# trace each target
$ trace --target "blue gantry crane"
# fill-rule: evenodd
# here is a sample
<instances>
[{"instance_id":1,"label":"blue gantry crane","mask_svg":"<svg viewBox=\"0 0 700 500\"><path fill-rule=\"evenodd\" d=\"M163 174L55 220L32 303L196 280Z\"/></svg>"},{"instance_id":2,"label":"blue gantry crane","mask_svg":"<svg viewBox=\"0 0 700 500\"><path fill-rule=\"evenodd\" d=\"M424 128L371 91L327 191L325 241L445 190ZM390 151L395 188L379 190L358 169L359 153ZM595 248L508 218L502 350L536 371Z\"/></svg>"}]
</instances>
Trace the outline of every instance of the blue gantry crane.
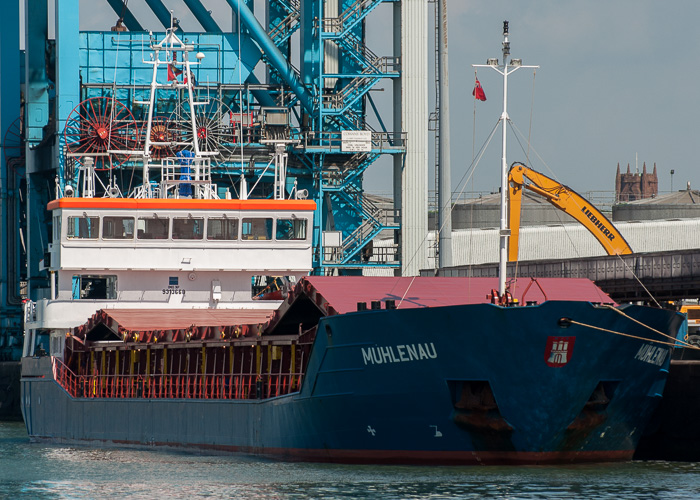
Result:
<instances>
[{"instance_id":1,"label":"blue gantry crane","mask_svg":"<svg viewBox=\"0 0 700 500\"><path fill-rule=\"evenodd\" d=\"M253 0L226 0L233 29L224 31L200 0L183 1L200 26L180 26L164 0L144 0L161 26L145 26L125 0L106 0L106 4L91 4L92 9L112 8L119 21L105 31L80 31L79 0L55 0L54 30L49 30L48 0L25 0L26 9L33 14L20 20L19 1L4 6L5 27L0 33L0 130L3 139L0 175L0 263L0 360L20 359L24 299L35 301L49 293L47 244L51 241L52 221L45 205L51 200L77 187L86 157L94 161L104 193L113 188L125 192L142 181L130 155L113 151L137 148L149 139L154 156L175 156L188 119L180 89L160 90L150 131L145 129L151 67L144 63L150 42L173 23L187 43L194 46L200 63L191 75L173 74L172 78L194 78L196 95L208 104L197 107L198 137L220 153L212 170L220 197L238 194L244 185L255 186L249 197L273 197L273 170L267 167L277 158L287 162L287 196L307 196L317 202L314 232L314 273L358 274L366 267L401 268L400 238L392 245L372 248L372 240L385 230L401 234L400 209L378 207L365 197L362 175L385 154L394 156L394 165L401 165L406 151L406 132L386 129L385 123L396 126L395 116L384 120L369 92L382 81L394 89L403 72L398 54L378 55L367 46L366 22L382 3L396 4L395 0L267 0L264 12L254 12ZM24 22L24 48L20 46L19 23Z\"/></svg>"}]
</instances>

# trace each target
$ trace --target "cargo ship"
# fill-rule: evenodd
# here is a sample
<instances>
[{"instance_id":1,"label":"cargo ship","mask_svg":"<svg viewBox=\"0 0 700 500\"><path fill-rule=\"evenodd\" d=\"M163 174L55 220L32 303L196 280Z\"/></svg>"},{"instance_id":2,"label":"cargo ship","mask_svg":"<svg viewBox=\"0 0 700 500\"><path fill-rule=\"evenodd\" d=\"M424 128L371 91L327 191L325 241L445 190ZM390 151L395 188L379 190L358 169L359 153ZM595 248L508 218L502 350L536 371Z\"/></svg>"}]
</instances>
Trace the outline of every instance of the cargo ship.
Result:
<instances>
[{"instance_id":1,"label":"cargo ship","mask_svg":"<svg viewBox=\"0 0 700 500\"><path fill-rule=\"evenodd\" d=\"M193 132L184 148L190 154L154 159L147 140L143 154L143 183L124 196L110 184L98 195L93 162L85 160L79 189L65 190L46 206L52 217L53 237L44 261L50 276L49 297L25 303L25 338L22 362L22 413L31 440L75 444L149 447L156 446L243 453L281 459L353 463L494 464L569 463L631 459L645 423L662 395L672 346L684 319L675 312L633 305L617 305L588 279L511 279L504 291L500 279L481 278L313 276L311 239L316 203L285 189L283 151L277 156L274 195L267 199L252 198L242 188L237 199L219 198L211 179L211 161ZM171 30L160 47L185 47ZM191 130L198 131L195 113L191 113ZM37 339L49 337L48 349Z\"/></svg>"}]
</instances>

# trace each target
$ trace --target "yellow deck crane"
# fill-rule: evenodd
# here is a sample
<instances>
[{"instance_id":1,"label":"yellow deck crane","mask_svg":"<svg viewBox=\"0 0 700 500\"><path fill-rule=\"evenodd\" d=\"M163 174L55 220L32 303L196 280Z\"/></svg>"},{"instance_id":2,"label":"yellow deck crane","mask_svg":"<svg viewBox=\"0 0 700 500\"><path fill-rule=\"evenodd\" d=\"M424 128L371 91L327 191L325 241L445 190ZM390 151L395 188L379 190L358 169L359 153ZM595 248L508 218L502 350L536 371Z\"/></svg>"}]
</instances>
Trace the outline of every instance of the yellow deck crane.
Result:
<instances>
[{"instance_id":1,"label":"yellow deck crane","mask_svg":"<svg viewBox=\"0 0 700 500\"><path fill-rule=\"evenodd\" d=\"M514 261L518 260L519 235L521 215L522 195L523 189L527 189L544 197L552 205L568 214L582 224L598 241L609 255L624 255L633 253L630 246L621 234L605 216L587 200L571 189L540 173L535 171L520 163L513 163L508 175L508 199L510 236L508 244L508 261Z\"/></svg>"}]
</instances>

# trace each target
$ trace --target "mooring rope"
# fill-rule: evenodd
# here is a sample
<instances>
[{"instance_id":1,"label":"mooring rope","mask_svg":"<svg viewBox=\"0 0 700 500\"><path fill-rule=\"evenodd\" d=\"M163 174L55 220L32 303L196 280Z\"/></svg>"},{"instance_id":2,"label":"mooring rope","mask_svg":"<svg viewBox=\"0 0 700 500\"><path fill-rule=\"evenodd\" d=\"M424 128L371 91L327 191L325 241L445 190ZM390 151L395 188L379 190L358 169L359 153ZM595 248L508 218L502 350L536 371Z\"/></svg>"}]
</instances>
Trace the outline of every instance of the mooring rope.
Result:
<instances>
[{"instance_id":1,"label":"mooring rope","mask_svg":"<svg viewBox=\"0 0 700 500\"><path fill-rule=\"evenodd\" d=\"M650 342L665 345L672 347L678 343L685 344L685 341L675 340L672 342L668 342L664 340L657 340L629 334L588 324L580 322L573 320L569 320L570 324L578 325L581 326L618 335L631 338ZM689 345L685 347L695 347Z\"/></svg>"},{"instance_id":2,"label":"mooring rope","mask_svg":"<svg viewBox=\"0 0 700 500\"><path fill-rule=\"evenodd\" d=\"M677 339L674 337L658 330L630 316L623 311L617 308L610 305L605 304L600 307L609 309L642 326L662 336L672 340L675 342Z\"/></svg>"},{"instance_id":3,"label":"mooring rope","mask_svg":"<svg viewBox=\"0 0 700 500\"><path fill-rule=\"evenodd\" d=\"M609 309L623 316L631 321L640 325L666 338L671 340L671 342L646 338L605 328L580 322L570 319L569 322L573 324L622 336L650 342L669 346L673 347L679 344L685 347L693 349L700 349L698 346L688 343L687 335L681 340L658 330L630 316L623 311L609 305L601 305L600 307Z\"/></svg>"}]
</instances>

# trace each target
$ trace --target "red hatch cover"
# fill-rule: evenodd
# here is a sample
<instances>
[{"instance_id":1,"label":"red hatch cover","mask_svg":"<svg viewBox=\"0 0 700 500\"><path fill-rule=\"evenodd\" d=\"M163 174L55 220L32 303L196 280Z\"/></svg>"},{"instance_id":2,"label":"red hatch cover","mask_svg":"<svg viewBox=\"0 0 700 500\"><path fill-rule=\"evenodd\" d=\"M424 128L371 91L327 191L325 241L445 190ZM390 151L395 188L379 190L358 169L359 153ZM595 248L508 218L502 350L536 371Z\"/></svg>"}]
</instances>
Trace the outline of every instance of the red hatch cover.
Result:
<instances>
[{"instance_id":1,"label":"red hatch cover","mask_svg":"<svg viewBox=\"0 0 700 500\"><path fill-rule=\"evenodd\" d=\"M486 297L490 294L492 289L498 289L498 278L425 277L333 277L310 276L304 279L307 295L311 292L323 298L316 297L315 302L329 313L344 313L356 311L358 302L366 302L369 309L371 301L379 301L394 300L397 308L413 308L458 305L490 302ZM571 301L585 301L607 303L615 302L590 280L577 278L521 278L511 283L510 288L511 294L521 302L530 301L544 302L546 300Z\"/></svg>"},{"instance_id":2,"label":"red hatch cover","mask_svg":"<svg viewBox=\"0 0 700 500\"><path fill-rule=\"evenodd\" d=\"M170 330L186 328L192 325L199 326L215 326L266 323L272 315L273 310L265 309L137 309L103 309L102 312L124 328L131 330Z\"/></svg>"},{"instance_id":3,"label":"red hatch cover","mask_svg":"<svg viewBox=\"0 0 700 500\"><path fill-rule=\"evenodd\" d=\"M87 323L75 329L75 335L83 338L98 325L105 325L113 332L121 336L126 334L135 340L147 340L157 332L171 332L171 340L183 339L188 335L190 339L225 338L229 336L242 336L261 333L269 322L275 311L271 309L102 309L94 314Z\"/></svg>"}]
</instances>

